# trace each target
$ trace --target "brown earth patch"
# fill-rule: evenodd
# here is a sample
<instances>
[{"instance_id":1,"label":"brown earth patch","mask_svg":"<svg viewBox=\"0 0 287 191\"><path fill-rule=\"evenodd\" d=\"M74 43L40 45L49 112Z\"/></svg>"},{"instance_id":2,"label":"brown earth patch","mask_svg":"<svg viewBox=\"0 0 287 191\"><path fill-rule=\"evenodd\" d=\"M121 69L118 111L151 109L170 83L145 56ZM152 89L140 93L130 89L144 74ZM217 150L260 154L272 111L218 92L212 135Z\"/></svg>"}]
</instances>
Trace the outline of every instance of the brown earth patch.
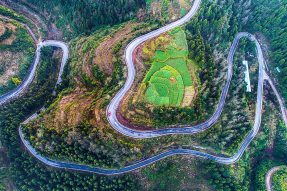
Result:
<instances>
[{"instance_id":1,"label":"brown earth patch","mask_svg":"<svg viewBox=\"0 0 287 191\"><path fill-rule=\"evenodd\" d=\"M130 23L126 25L121 29L119 30L113 35L108 37L96 48L95 52L95 56L92 62L100 67L101 70L110 75L112 74L113 68L113 56L114 58L113 49L116 44L125 39L127 39L131 38L134 27L138 26L140 24L136 23Z\"/></svg>"},{"instance_id":2,"label":"brown earth patch","mask_svg":"<svg viewBox=\"0 0 287 191\"><path fill-rule=\"evenodd\" d=\"M194 99L196 94L196 90L195 90L194 86L188 86L190 87L185 87L185 91L183 100L181 105L183 106L181 107L186 107L191 105Z\"/></svg>"},{"instance_id":3,"label":"brown earth patch","mask_svg":"<svg viewBox=\"0 0 287 191\"><path fill-rule=\"evenodd\" d=\"M184 8L188 10L189 8L190 10L191 5L190 1L184 0L178 0L179 3L181 8Z\"/></svg>"},{"instance_id":4,"label":"brown earth patch","mask_svg":"<svg viewBox=\"0 0 287 191\"><path fill-rule=\"evenodd\" d=\"M117 117L120 123L127 127L132 128L130 129L141 130L153 130L153 128L146 126L134 125L131 123L133 122L125 118L125 116L124 116L119 112L115 113L117 114Z\"/></svg>"},{"instance_id":5,"label":"brown earth patch","mask_svg":"<svg viewBox=\"0 0 287 191\"><path fill-rule=\"evenodd\" d=\"M0 44L5 45L11 45L16 38L15 33L17 29L18 28L14 25L10 23L2 22L0 20L0 30L2 27L2 32L4 29L4 33L6 29L8 29L12 30L13 34L8 38L0 42Z\"/></svg>"},{"instance_id":6,"label":"brown earth patch","mask_svg":"<svg viewBox=\"0 0 287 191\"><path fill-rule=\"evenodd\" d=\"M93 116L90 120L90 123L94 126L99 127L97 128L102 128L106 126L107 125L106 118L106 111L104 107L102 106L103 102L104 104L105 98L100 98L102 99L97 100L94 107L94 118Z\"/></svg>"},{"instance_id":7,"label":"brown earth patch","mask_svg":"<svg viewBox=\"0 0 287 191\"><path fill-rule=\"evenodd\" d=\"M0 22L0 36L3 35L6 30L6 29L2 22Z\"/></svg>"},{"instance_id":8,"label":"brown earth patch","mask_svg":"<svg viewBox=\"0 0 287 191\"><path fill-rule=\"evenodd\" d=\"M6 85L6 84L10 78L16 75L19 71L19 63L21 62L21 58L23 58L23 53L17 53L6 51L0 51L0 66L4 71L2 75L0 75L0 84L2 85Z\"/></svg>"},{"instance_id":9,"label":"brown earth patch","mask_svg":"<svg viewBox=\"0 0 287 191\"><path fill-rule=\"evenodd\" d=\"M72 128L80 124L83 120L88 114L90 110L90 107L93 101L93 95L87 94L84 90L76 89L75 91L68 95L62 97L62 98L57 105L53 110L50 115L45 115L44 120L48 127L52 128L56 130L60 130L63 128L67 127Z\"/></svg>"},{"instance_id":10,"label":"brown earth patch","mask_svg":"<svg viewBox=\"0 0 287 191\"><path fill-rule=\"evenodd\" d=\"M170 80L172 84L176 83L176 80L174 76L173 76L168 80Z\"/></svg>"}]
</instances>

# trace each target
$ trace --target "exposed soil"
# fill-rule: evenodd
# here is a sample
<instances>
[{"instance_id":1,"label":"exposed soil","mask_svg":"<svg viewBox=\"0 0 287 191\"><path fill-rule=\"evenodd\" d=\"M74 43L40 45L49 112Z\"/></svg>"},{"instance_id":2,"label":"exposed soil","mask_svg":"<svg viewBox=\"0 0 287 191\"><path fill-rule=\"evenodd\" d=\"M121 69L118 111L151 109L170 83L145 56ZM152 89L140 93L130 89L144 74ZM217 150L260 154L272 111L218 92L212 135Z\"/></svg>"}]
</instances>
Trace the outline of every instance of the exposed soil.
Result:
<instances>
[{"instance_id":1,"label":"exposed soil","mask_svg":"<svg viewBox=\"0 0 287 191\"><path fill-rule=\"evenodd\" d=\"M130 129L141 130L153 130L153 128L151 127L146 126L134 125L131 123L133 122L127 119L118 111L117 112L117 117L120 123L127 127L132 128Z\"/></svg>"},{"instance_id":2,"label":"exposed soil","mask_svg":"<svg viewBox=\"0 0 287 191\"><path fill-rule=\"evenodd\" d=\"M5 45L11 45L16 38L16 37L14 33L16 32L17 28L16 26L10 23L1 22L0 20L0 31L4 32L3 33L8 29L12 30L13 34L8 38L0 42L0 44Z\"/></svg>"},{"instance_id":3,"label":"exposed soil","mask_svg":"<svg viewBox=\"0 0 287 191\"><path fill-rule=\"evenodd\" d=\"M86 95L84 90L76 89L74 92L66 96L63 96L57 105L53 110L53 112L49 115L45 115L44 119L45 123L49 125L49 127L53 127L53 129L60 130L61 130L61 128L67 127L72 128L80 124L82 121L85 115L87 115L91 104L93 100L93 96L91 95Z\"/></svg>"},{"instance_id":4,"label":"exposed soil","mask_svg":"<svg viewBox=\"0 0 287 191\"><path fill-rule=\"evenodd\" d=\"M58 29L54 23L51 23L48 28L48 39L53 39L58 40L62 39L63 35L61 31Z\"/></svg>"},{"instance_id":5,"label":"exposed soil","mask_svg":"<svg viewBox=\"0 0 287 191\"><path fill-rule=\"evenodd\" d=\"M111 75L113 70L113 56L114 58L113 49L116 44L125 39L130 39L133 33L132 32L133 28L139 25L138 23L130 23L126 25L125 26L125 27L116 32L113 36L107 37L96 49L95 53L95 57L93 60L93 64L95 64L99 66L101 70L105 72L107 74ZM91 71L87 71L88 74Z\"/></svg>"},{"instance_id":6,"label":"exposed soil","mask_svg":"<svg viewBox=\"0 0 287 191\"><path fill-rule=\"evenodd\" d=\"M181 106L184 107L190 106L191 105L193 101L196 96L196 88L195 90L194 86L188 86L190 87L185 87L184 96Z\"/></svg>"},{"instance_id":7,"label":"exposed soil","mask_svg":"<svg viewBox=\"0 0 287 191\"><path fill-rule=\"evenodd\" d=\"M187 10L189 10L191 6L191 4L189 0L178 0L180 5L180 7L185 8Z\"/></svg>"},{"instance_id":8,"label":"exposed soil","mask_svg":"<svg viewBox=\"0 0 287 191\"><path fill-rule=\"evenodd\" d=\"M153 16L157 16L161 17L161 4L158 2L152 2L151 7L151 13Z\"/></svg>"},{"instance_id":9,"label":"exposed soil","mask_svg":"<svg viewBox=\"0 0 287 191\"><path fill-rule=\"evenodd\" d=\"M6 30L6 28L2 25L4 24L0 22L0 36L4 34Z\"/></svg>"},{"instance_id":10,"label":"exposed soil","mask_svg":"<svg viewBox=\"0 0 287 191\"><path fill-rule=\"evenodd\" d=\"M6 84L11 77L16 76L19 71L19 62L20 62L22 57L24 56L23 53L14 53L7 51L0 51L0 67L3 68L4 72L4 73L0 75L0 85L6 85Z\"/></svg>"}]
</instances>

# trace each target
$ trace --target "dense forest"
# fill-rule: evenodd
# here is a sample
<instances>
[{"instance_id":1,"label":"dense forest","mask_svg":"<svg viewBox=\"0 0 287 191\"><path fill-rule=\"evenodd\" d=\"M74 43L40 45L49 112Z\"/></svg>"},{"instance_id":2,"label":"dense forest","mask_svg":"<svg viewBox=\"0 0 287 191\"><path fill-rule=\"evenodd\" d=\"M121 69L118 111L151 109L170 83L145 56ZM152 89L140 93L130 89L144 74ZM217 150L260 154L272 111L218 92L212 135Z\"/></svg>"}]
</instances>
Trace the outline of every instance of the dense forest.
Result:
<instances>
[{"instance_id":1,"label":"dense forest","mask_svg":"<svg viewBox=\"0 0 287 191\"><path fill-rule=\"evenodd\" d=\"M253 9L251 18L248 27L254 31L264 35L267 39L268 44L270 49L270 55L269 55L271 63L269 63L273 74L276 74L282 94L287 102L287 58L286 60L287 54L287 40L286 42L287 34L287 2L278 0L256 0L252 2L252 7Z\"/></svg>"},{"instance_id":2,"label":"dense forest","mask_svg":"<svg viewBox=\"0 0 287 191\"><path fill-rule=\"evenodd\" d=\"M25 1L21 0L17 0L17 1L28 4L28 5L36 10L40 10L47 19L56 24L66 35L86 33L87 34L96 29L104 25L114 24L122 22L135 17L137 13L138 9L145 6L145 0L79 0L53 0L45 1L31 0Z\"/></svg>"},{"instance_id":3,"label":"dense forest","mask_svg":"<svg viewBox=\"0 0 287 191\"><path fill-rule=\"evenodd\" d=\"M287 156L287 129L283 122L280 122L278 126L277 125L277 130L275 140L274 150L274 154L276 157L277 158L283 161L286 160Z\"/></svg>"}]
</instances>

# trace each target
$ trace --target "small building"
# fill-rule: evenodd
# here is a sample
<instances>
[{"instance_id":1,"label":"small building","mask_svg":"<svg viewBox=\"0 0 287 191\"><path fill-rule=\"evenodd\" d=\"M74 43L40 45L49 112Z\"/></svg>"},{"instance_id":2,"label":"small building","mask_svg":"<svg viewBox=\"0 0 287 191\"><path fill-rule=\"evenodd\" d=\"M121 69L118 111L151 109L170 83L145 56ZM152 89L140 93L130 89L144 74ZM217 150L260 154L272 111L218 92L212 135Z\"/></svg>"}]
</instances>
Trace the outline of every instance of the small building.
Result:
<instances>
[{"instance_id":1,"label":"small building","mask_svg":"<svg viewBox=\"0 0 287 191\"><path fill-rule=\"evenodd\" d=\"M276 67L277 72L280 73L282 71L278 68L280 67Z\"/></svg>"},{"instance_id":2,"label":"small building","mask_svg":"<svg viewBox=\"0 0 287 191\"><path fill-rule=\"evenodd\" d=\"M249 65L247 61L245 60L244 59L243 64L246 68L246 71L244 72L245 74L245 81L247 84L247 90L245 91L250 92L252 91L251 88L250 76L249 71Z\"/></svg>"}]
</instances>

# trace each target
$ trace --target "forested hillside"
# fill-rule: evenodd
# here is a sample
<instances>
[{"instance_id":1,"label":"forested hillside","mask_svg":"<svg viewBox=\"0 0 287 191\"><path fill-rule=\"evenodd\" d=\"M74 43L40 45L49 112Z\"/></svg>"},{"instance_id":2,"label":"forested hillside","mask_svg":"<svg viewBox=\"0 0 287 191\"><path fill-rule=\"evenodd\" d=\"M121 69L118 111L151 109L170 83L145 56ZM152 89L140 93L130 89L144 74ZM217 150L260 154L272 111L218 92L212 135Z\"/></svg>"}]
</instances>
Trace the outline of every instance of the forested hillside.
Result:
<instances>
[{"instance_id":1,"label":"forested hillside","mask_svg":"<svg viewBox=\"0 0 287 191\"><path fill-rule=\"evenodd\" d=\"M275 0L254 0L252 5L253 9L252 13L253 15L250 24L249 28L253 29L253 31L261 33L267 38L268 43L270 43L270 48L269 46L271 52L270 57L271 63L268 64L272 66L273 73L277 74L277 78L279 82L281 88L281 92L287 101L287 40L286 42L287 36L287 1Z\"/></svg>"},{"instance_id":2,"label":"forested hillside","mask_svg":"<svg viewBox=\"0 0 287 191\"><path fill-rule=\"evenodd\" d=\"M62 1L56 0L43 1L35 0L16 0L18 1L24 3L37 10L43 13L43 15L53 22L62 30L67 34L70 33L80 34L81 33L87 33L98 28L102 25L119 23L129 19L134 18L139 8L145 6L145 0L60 0Z\"/></svg>"}]
</instances>

